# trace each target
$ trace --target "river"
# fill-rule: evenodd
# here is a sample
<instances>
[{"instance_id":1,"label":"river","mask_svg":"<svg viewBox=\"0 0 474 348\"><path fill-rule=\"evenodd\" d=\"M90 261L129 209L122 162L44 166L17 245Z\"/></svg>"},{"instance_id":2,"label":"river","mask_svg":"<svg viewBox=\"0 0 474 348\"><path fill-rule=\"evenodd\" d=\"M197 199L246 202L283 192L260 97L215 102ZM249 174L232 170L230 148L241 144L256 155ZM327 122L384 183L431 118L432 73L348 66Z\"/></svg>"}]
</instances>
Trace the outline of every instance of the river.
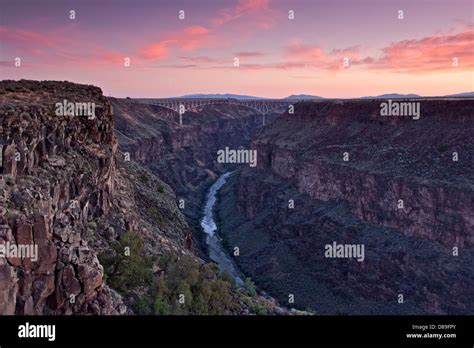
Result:
<instances>
[{"instance_id":1,"label":"river","mask_svg":"<svg viewBox=\"0 0 474 348\"><path fill-rule=\"evenodd\" d=\"M231 171L220 176L211 186L206 196L206 200L203 215L201 222L201 226L206 236L206 244L208 245L209 255L210 259L216 263L221 271L225 271L233 277L238 285L243 285L241 274L232 260L224 248L218 233L218 228L214 219L214 207L216 203L216 196L218 192L225 183L227 179L232 173Z\"/></svg>"}]
</instances>

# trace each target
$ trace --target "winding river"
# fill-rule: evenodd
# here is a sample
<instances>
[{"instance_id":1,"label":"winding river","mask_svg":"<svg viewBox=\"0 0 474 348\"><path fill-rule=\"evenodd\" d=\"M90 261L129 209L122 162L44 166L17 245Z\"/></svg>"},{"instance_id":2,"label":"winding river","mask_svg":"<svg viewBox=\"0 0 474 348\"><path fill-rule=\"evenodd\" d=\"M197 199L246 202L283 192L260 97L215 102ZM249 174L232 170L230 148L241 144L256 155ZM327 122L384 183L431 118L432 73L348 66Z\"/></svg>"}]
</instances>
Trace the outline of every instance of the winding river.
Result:
<instances>
[{"instance_id":1,"label":"winding river","mask_svg":"<svg viewBox=\"0 0 474 348\"><path fill-rule=\"evenodd\" d=\"M210 259L216 263L221 271L225 271L233 277L238 285L242 285L241 273L238 270L233 261L223 247L221 239L218 234L218 229L214 219L214 207L216 203L216 196L218 192L225 183L227 179L232 173L231 171L220 176L212 185L207 193L201 226L206 235L206 243L208 246Z\"/></svg>"}]
</instances>

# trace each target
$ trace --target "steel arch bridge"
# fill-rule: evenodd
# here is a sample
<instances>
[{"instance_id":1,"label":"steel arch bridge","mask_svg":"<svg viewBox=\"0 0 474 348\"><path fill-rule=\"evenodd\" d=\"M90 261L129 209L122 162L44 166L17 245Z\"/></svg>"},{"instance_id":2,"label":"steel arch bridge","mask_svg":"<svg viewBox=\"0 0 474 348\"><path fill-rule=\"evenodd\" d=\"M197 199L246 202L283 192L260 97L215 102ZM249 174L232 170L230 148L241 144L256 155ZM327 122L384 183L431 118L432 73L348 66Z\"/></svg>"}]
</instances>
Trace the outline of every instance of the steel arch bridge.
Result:
<instances>
[{"instance_id":1,"label":"steel arch bridge","mask_svg":"<svg viewBox=\"0 0 474 348\"><path fill-rule=\"evenodd\" d=\"M198 111L204 107L210 105L222 104L235 105L241 105L252 109L264 115L276 112L284 112L292 102L278 99L264 99L260 100L246 99L238 99L226 98L221 99L215 98L211 99L201 98L166 98L162 99L140 99L141 102L153 105L158 105L181 114L187 111Z\"/></svg>"}]
</instances>

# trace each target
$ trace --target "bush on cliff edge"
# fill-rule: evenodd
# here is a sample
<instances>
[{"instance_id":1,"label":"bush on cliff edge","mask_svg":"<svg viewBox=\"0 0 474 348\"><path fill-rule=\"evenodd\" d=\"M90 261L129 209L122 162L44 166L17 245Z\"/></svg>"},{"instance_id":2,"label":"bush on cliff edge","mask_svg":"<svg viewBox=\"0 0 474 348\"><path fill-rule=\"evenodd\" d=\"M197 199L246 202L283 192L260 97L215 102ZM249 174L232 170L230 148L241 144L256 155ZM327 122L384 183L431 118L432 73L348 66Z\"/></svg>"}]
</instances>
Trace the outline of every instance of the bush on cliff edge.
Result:
<instances>
[{"instance_id":1,"label":"bush on cliff edge","mask_svg":"<svg viewBox=\"0 0 474 348\"><path fill-rule=\"evenodd\" d=\"M136 314L177 315L191 314L200 315L207 315L231 314L239 309L235 286L228 276L220 272L218 268L214 263L202 264L191 256L183 255L179 257L173 254L162 255L157 261L160 271L153 274L154 259L145 255L143 241L140 235L128 231L120 240L112 243L110 251L101 254L99 258L104 268L106 281L108 285L118 291L126 298L137 292L141 294L138 300L133 303L132 308Z\"/></svg>"}]
</instances>

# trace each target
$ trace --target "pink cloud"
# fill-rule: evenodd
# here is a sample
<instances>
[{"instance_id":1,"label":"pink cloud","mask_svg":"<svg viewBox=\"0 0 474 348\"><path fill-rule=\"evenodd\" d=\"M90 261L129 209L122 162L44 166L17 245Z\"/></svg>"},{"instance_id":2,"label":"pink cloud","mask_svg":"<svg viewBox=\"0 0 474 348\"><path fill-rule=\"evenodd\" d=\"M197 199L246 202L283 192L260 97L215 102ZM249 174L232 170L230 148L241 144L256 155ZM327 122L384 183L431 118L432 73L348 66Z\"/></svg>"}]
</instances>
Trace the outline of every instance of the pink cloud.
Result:
<instances>
[{"instance_id":1,"label":"pink cloud","mask_svg":"<svg viewBox=\"0 0 474 348\"><path fill-rule=\"evenodd\" d=\"M118 66L123 67L125 55L114 51L107 50L102 48L99 48L92 52L92 56L84 57L79 58L79 64L86 67L92 67L104 65L113 66Z\"/></svg>"},{"instance_id":2,"label":"pink cloud","mask_svg":"<svg viewBox=\"0 0 474 348\"><path fill-rule=\"evenodd\" d=\"M297 40L285 48L282 53L284 61L258 64L241 64L241 68L253 70L275 70L310 69L332 71L344 70L343 59L349 58L349 68L356 66L362 69L383 71L417 73L429 73L435 71L453 70L453 58L457 58L459 63L458 69L466 70L474 68L474 31L471 26L469 29L459 33L434 35L419 39L404 40L390 44L382 48L380 57L362 56L360 46L353 46L346 48L337 48L330 51L324 51L320 46L304 44Z\"/></svg>"},{"instance_id":3,"label":"pink cloud","mask_svg":"<svg viewBox=\"0 0 474 348\"><path fill-rule=\"evenodd\" d=\"M165 40L167 41L162 41L155 44L152 44L145 47L141 50L141 54L143 58L150 59L162 59L167 57L169 53L169 47L173 41Z\"/></svg>"},{"instance_id":4,"label":"pink cloud","mask_svg":"<svg viewBox=\"0 0 474 348\"><path fill-rule=\"evenodd\" d=\"M21 29L10 27L0 27L0 35L3 43L14 44L24 46L37 46L51 48L55 48L57 45L57 39L49 35L44 35L39 33Z\"/></svg>"},{"instance_id":5,"label":"pink cloud","mask_svg":"<svg viewBox=\"0 0 474 348\"><path fill-rule=\"evenodd\" d=\"M123 64L124 55L112 50L105 49L101 45L90 43L85 47L81 40L75 40L65 34L59 34L57 29L54 34L48 33L40 33L12 27L0 27L0 33L4 47L2 55L6 56L9 55L13 57L20 56L22 59L22 65L26 67L57 66L65 66L72 63L74 66L89 67L94 67L100 65L112 65ZM13 59L9 66L13 66Z\"/></svg>"},{"instance_id":6,"label":"pink cloud","mask_svg":"<svg viewBox=\"0 0 474 348\"><path fill-rule=\"evenodd\" d=\"M200 26L191 26L193 27L188 27L183 30L186 35L192 36L199 35L203 35L209 33L209 31L207 28Z\"/></svg>"},{"instance_id":7,"label":"pink cloud","mask_svg":"<svg viewBox=\"0 0 474 348\"><path fill-rule=\"evenodd\" d=\"M269 0L239 0L235 6L230 8L226 8L219 11L218 18L212 21L210 27L198 26L193 26L185 28L175 33L168 33L159 41L144 47L139 50L139 54L142 58L160 60L164 59L171 55L171 51L179 50L186 52L192 52L201 48L207 48L219 45L221 46L229 43L230 38L219 35L219 30L222 25L239 19L245 17L255 17L258 28L267 29L273 26L278 15L277 11L270 8ZM263 56L264 54L260 52L241 52L243 57L252 57ZM243 32L250 30L250 26L246 26L237 38L241 39L244 36Z\"/></svg>"},{"instance_id":8,"label":"pink cloud","mask_svg":"<svg viewBox=\"0 0 474 348\"><path fill-rule=\"evenodd\" d=\"M302 44L298 41L295 41L289 46L285 48L284 56L287 62L279 65L282 68L286 69L294 67L302 68L303 67L314 68L334 71L344 69L343 64L343 58L349 58L349 67L360 62L360 50L358 46L354 46L342 49L334 49L330 52L326 52L316 45L308 45Z\"/></svg>"},{"instance_id":9,"label":"pink cloud","mask_svg":"<svg viewBox=\"0 0 474 348\"><path fill-rule=\"evenodd\" d=\"M180 32L166 34L164 39L155 43L148 45L140 50L140 54L143 58L150 59L160 60L167 57L172 49L178 49L182 51L193 51L202 47L205 47L212 42L212 40L209 29L201 26L193 26L182 29Z\"/></svg>"},{"instance_id":10,"label":"pink cloud","mask_svg":"<svg viewBox=\"0 0 474 348\"><path fill-rule=\"evenodd\" d=\"M220 63L224 61L222 59L212 58L208 56L183 56L179 58L179 59L187 63L203 64L208 63Z\"/></svg>"},{"instance_id":11,"label":"pink cloud","mask_svg":"<svg viewBox=\"0 0 474 348\"><path fill-rule=\"evenodd\" d=\"M198 48L206 46L210 41L209 35L210 31L206 28L201 26L195 26L189 27L184 29L182 34L177 36L177 43L179 47L185 51L193 51Z\"/></svg>"},{"instance_id":12,"label":"pink cloud","mask_svg":"<svg viewBox=\"0 0 474 348\"><path fill-rule=\"evenodd\" d=\"M235 55L237 57L250 58L261 57L266 55L266 53L258 51L244 51L242 52L236 52Z\"/></svg>"},{"instance_id":13,"label":"pink cloud","mask_svg":"<svg viewBox=\"0 0 474 348\"><path fill-rule=\"evenodd\" d=\"M435 35L419 39L405 40L393 43L382 49L382 55L379 59L375 59L370 66L371 69L380 70L390 70L398 72L406 72L421 73L435 71L449 70L453 69L453 58L457 58L459 64L457 68L462 69L470 69L474 68L474 30L470 29L456 34L444 35Z\"/></svg>"},{"instance_id":14,"label":"pink cloud","mask_svg":"<svg viewBox=\"0 0 474 348\"><path fill-rule=\"evenodd\" d=\"M326 55L319 46L311 45L303 45L299 43L293 43L285 49L285 53L284 54L287 59L307 62L316 61L324 59L328 59Z\"/></svg>"},{"instance_id":15,"label":"pink cloud","mask_svg":"<svg viewBox=\"0 0 474 348\"><path fill-rule=\"evenodd\" d=\"M269 10L269 0L239 0L236 6L230 8L226 8L220 11L219 10L218 18L214 19L213 24L219 26L224 24L238 19L246 15L258 13Z\"/></svg>"}]
</instances>

